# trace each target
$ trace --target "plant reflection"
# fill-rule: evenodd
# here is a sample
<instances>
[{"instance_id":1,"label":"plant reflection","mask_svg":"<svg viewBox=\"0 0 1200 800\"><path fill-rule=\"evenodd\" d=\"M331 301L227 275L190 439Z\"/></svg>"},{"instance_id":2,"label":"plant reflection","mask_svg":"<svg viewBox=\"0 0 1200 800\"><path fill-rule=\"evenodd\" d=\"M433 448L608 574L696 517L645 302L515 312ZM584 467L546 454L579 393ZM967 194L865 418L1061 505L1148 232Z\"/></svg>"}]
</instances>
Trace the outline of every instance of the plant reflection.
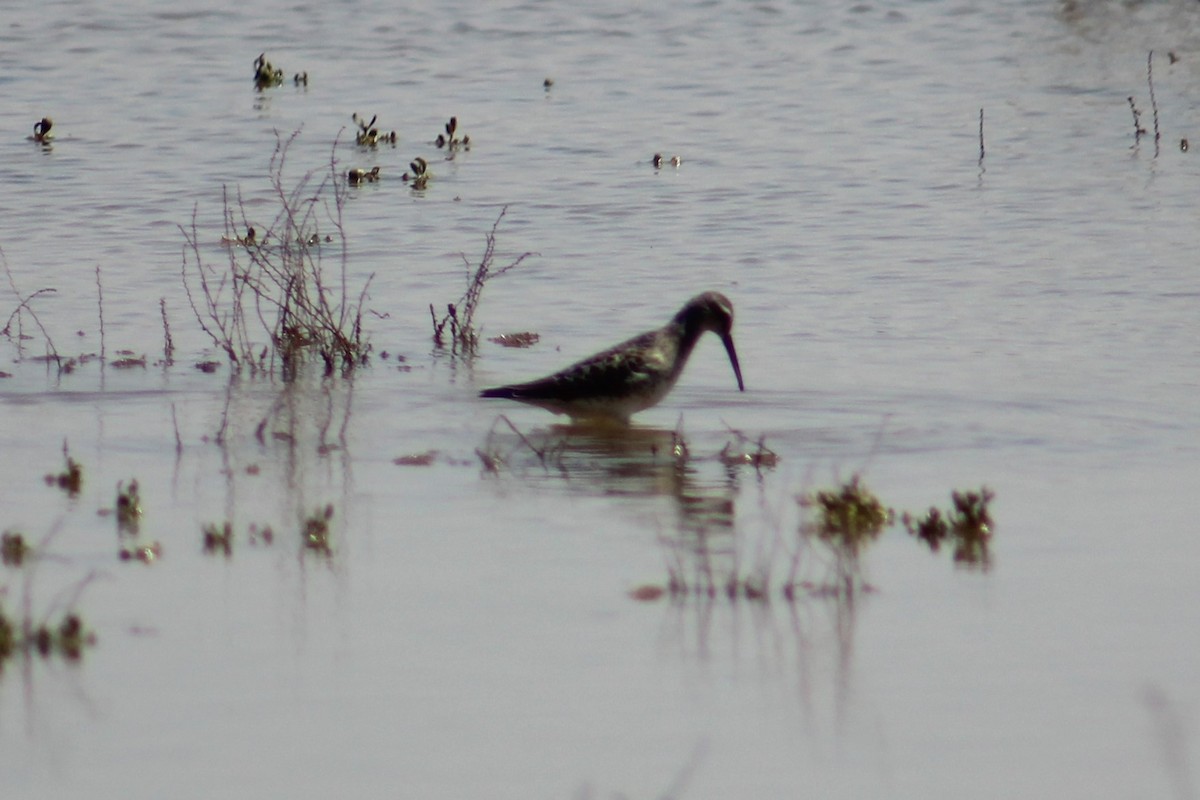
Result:
<instances>
[{"instance_id":1,"label":"plant reflection","mask_svg":"<svg viewBox=\"0 0 1200 800\"><path fill-rule=\"evenodd\" d=\"M864 560L872 545L900 519L906 532L936 553L946 543L957 566L985 571L990 565L991 490L954 492L950 511L931 509L925 516L897 515L856 475L831 487L787 495L777 508L768 499L765 477L779 461L763 437L754 438L732 429L722 449L700 452L679 426L675 430L566 425L523 431L501 415L476 452L487 478L513 477L528 481L549 478L573 491L624 499L664 497L671 499L673 518L657 536L667 573L665 582L637 586L629 594L637 602L667 601L668 637L685 655L705 661L717 650L731 647L738 656L749 634L756 659L768 670L796 674L805 704L811 704L818 675L833 675L835 708L840 723L851 692L857 615L874 590L865 576ZM752 507L739 513L739 503L758 495L758 522Z\"/></svg>"}]
</instances>

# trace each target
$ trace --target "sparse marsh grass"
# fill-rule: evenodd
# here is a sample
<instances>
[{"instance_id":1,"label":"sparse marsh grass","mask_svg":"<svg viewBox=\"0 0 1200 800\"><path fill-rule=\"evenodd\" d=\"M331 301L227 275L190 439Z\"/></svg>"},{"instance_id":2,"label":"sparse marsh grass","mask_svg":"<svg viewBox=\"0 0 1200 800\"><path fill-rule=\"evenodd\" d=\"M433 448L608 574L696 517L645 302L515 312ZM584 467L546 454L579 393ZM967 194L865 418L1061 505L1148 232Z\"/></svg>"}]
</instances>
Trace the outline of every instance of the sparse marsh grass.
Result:
<instances>
[{"instance_id":1,"label":"sparse marsh grass","mask_svg":"<svg viewBox=\"0 0 1200 800\"><path fill-rule=\"evenodd\" d=\"M278 211L263 231L239 241L235 231L253 228L240 189L233 198L224 192L225 238L235 243L226 248L227 262L219 267L204 260L205 240L199 232L195 209L190 227L179 226L184 238L182 280L192 311L202 330L224 354L235 371L246 370L254 374L274 374L278 366L286 379L310 358L324 365L325 374L351 370L366 362L370 348L361 323L371 275L355 293L350 290L343 214L349 184L341 179L333 154L325 172L309 171L290 186L285 176L289 150L299 131L285 139L278 135L268 170L268 179ZM337 251L337 267L330 269L325 260L329 244Z\"/></svg>"},{"instance_id":2,"label":"sparse marsh grass","mask_svg":"<svg viewBox=\"0 0 1200 800\"><path fill-rule=\"evenodd\" d=\"M474 317L482 300L483 291L489 280L500 276L517 267L528 258L537 254L530 252L524 252L502 267L495 267L497 231L508 210L506 205L500 212L487 235L484 251L478 263L473 266L464 253L461 256L467 269L466 278L466 289L458 302L448 304L446 313L439 319L432 303L429 307L433 328L433 342L441 349L449 339L451 352L458 354L474 354L477 348L481 333L475 327Z\"/></svg>"},{"instance_id":3,"label":"sparse marsh grass","mask_svg":"<svg viewBox=\"0 0 1200 800\"><path fill-rule=\"evenodd\" d=\"M57 290L51 287L44 287L26 295L20 291L2 248L0 248L0 265L3 269L10 289L17 300L17 306L8 316L0 333L15 343L18 359L24 357L26 343L35 337L27 331L26 319L40 334L44 343L45 352L43 357L48 361L52 361L62 370L63 362L49 333L42 323L33 307L33 302L41 297L55 293Z\"/></svg>"}]
</instances>

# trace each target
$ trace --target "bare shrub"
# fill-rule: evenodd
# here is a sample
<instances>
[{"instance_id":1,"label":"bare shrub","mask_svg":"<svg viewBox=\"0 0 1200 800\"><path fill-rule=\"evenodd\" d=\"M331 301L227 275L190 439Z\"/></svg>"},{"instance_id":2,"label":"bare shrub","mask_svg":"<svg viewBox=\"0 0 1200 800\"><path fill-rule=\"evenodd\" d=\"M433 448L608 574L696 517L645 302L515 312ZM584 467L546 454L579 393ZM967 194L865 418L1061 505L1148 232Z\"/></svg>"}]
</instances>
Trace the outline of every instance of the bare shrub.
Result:
<instances>
[{"instance_id":1,"label":"bare shrub","mask_svg":"<svg viewBox=\"0 0 1200 800\"><path fill-rule=\"evenodd\" d=\"M268 179L279 210L264 231L251 226L240 188L231 196L227 187L223 192L224 226L227 262L218 266L206 262L194 208L190 227L179 226L185 239L181 273L189 303L202 330L224 352L234 370L270 374L281 367L286 378L312 356L322 361L326 374L352 369L366 360L370 348L362 329L363 306L373 273L355 296L350 294L343 214L348 186L339 180L333 149L327 169L309 171L289 187L284 174L289 149L299 134L298 130L285 139L276 133L277 142L268 167ZM331 246L337 251L337 267L328 269L324 251Z\"/></svg>"}]
</instances>

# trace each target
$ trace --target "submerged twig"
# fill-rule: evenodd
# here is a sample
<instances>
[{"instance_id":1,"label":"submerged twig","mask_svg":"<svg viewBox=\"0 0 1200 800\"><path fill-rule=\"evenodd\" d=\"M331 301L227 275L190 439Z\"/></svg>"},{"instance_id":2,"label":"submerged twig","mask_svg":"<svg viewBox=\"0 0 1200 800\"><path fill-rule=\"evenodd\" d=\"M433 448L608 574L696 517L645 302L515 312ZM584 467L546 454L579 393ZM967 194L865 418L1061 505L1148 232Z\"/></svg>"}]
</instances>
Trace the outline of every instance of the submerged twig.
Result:
<instances>
[{"instance_id":1,"label":"submerged twig","mask_svg":"<svg viewBox=\"0 0 1200 800\"><path fill-rule=\"evenodd\" d=\"M62 360L58 353L48 332L31 306L31 301L44 294L54 293L58 290L49 287L40 289L27 297L23 297L17 287L2 248L0 248L0 264L3 268L12 291L19 301L17 308L11 313L0 333L9 338L13 338L12 325L15 319L17 326L16 336L18 355L23 352L23 342L26 337L22 330L22 311L27 312L41 333L49 351L49 356L61 370L63 366Z\"/></svg>"},{"instance_id":2,"label":"submerged twig","mask_svg":"<svg viewBox=\"0 0 1200 800\"><path fill-rule=\"evenodd\" d=\"M1154 132L1155 153L1155 157L1159 156L1160 140L1159 115L1154 88L1152 67L1153 59L1153 51L1148 51L1147 64L1147 77L1150 99L1152 108Z\"/></svg>"},{"instance_id":3,"label":"submerged twig","mask_svg":"<svg viewBox=\"0 0 1200 800\"><path fill-rule=\"evenodd\" d=\"M104 319L103 308L103 295L100 264L96 263L95 272L98 300L98 309L100 336L100 356L102 370L106 357L106 343Z\"/></svg>"},{"instance_id":4,"label":"submerged twig","mask_svg":"<svg viewBox=\"0 0 1200 800\"><path fill-rule=\"evenodd\" d=\"M979 114L979 162L981 166L985 156L984 131L984 109L981 107Z\"/></svg>"}]
</instances>

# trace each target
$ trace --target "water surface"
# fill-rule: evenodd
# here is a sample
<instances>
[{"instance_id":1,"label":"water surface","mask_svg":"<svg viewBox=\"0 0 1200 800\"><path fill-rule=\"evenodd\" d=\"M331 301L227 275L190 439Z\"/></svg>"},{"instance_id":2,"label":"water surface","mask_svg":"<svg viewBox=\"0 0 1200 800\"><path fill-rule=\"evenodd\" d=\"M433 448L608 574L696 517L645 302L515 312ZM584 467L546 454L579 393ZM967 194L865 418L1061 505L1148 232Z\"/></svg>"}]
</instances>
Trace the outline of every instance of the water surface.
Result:
<instances>
[{"instance_id":1,"label":"water surface","mask_svg":"<svg viewBox=\"0 0 1200 800\"><path fill-rule=\"evenodd\" d=\"M37 362L46 338L24 318L25 343L6 342L0 392L0 526L45 544L34 571L3 569L6 608L29 598L46 615L90 575L76 606L98 638L81 663L11 661L0 678L0 774L15 796L231 797L360 795L437 797L794 796L798 790L835 797L1193 796L1199 685L1193 492L1199 447L1195 157L1178 140L1197 139L1197 11L1188 3L693 3L655 10L632 5L307 3L159 8L155 3L16 3L0 28L0 76L7 108L0 145L0 243L12 283L32 304L59 353L147 354L146 369L118 370L94 360L63 376ZM241 191L251 219L276 213L266 171L278 138L298 130L286 173L380 165L385 180L352 191L344 213L350 286L371 280L368 323L377 358L351 378L270 380L197 372L192 363L219 356L194 320L180 281L183 234L194 214L206 257L220 264L222 190ZM948 503L950 490L991 486L996 530L990 571L958 569L893 526L865 556L872 591L848 602L632 601L629 591L666 582L674 544L701 535L742 565L798 527L797 495L858 473L891 506L915 511ZM668 318L688 297L710 288L731 296L747 392L739 394L716 338L702 342L676 391L623 438L562 432L543 411L478 400L479 387L543 374ZM427 308L455 300L502 207L498 257L538 254L485 289L483 333L536 330L542 340L530 350L484 345L474 360L434 350ZM145 509L140 538L162 547L156 564L120 562L114 518L96 514L136 477ZM719 462L733 429L771 446L780 463L762 472ZM301 520L329 502L335 507L331 556L300 546ZM353 146L353 111L398 131L400 143L368 153ZM260 52L310 84L254 91L251 63ZM230 519L239 535L230 560L202 552L201 524ZM64 439L86 473L74 500L40 479L61 467ZM473 143L450 161L431 142L452 114ZM416 193L398 179L414 156L429 158L436 179ZM497 416L535 442L566 442L546 467ZM52 149L24 140L44 114L56 121ZM163 299L177 350L174 366L161 366ZM666 452L680 431L693 457L681 473ZM1146 67L1150 49L1161 139L1155 148ZM273 527L273 543L248 541L249 524ZM679 169L651 167L654 152L683 157ZM1134 142L1130 95L1149 133ZM427 466L396 465L395 458L433 453ZM19 302L9 285L0 299L5 318ZM492 473L476 450L508 458Z\"/></svg>"}]
</instances>

